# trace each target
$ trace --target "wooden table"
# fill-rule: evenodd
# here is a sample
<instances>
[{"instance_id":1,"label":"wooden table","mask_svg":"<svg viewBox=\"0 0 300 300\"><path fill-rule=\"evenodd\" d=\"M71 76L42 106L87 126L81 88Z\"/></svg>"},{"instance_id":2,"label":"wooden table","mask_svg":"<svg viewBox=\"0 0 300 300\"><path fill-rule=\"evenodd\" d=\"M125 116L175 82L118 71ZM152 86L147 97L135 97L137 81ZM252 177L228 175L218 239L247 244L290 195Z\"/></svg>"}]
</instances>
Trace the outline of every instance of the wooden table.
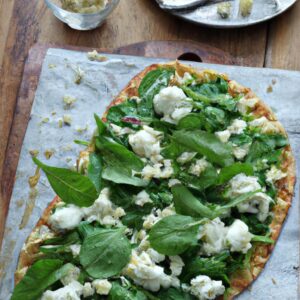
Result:
<instances>
[{"instance_id":1,"label":"wooden table","mask_svg":"<svg viewBox=\"0 0 300 300\"><path fill-rule=\"evenodd\" d=\"M35 42L64 44L100 48L113 48L146 40L174 40L185 39L197 41L220 48L240 58L241 64L261 67L267 67L300 70L300 57L299 53L300 45L300 3L298 2L292 9L273 21L245 29L229 30L202 28L178 19L160 10L154 0L121 0L120 4L102 27L91 32L81 32L72 30L56 19L46 7L42 0L0 0L0 92L1 96L0 125L0 183L6 175L3 166L4 156L10 131L18 90L20 83L25 59L29 49ZM3 199L1 189L0 210L0 233L2 232L4 224L3 208L9 199Z\"/></svg>"}]
</instances>

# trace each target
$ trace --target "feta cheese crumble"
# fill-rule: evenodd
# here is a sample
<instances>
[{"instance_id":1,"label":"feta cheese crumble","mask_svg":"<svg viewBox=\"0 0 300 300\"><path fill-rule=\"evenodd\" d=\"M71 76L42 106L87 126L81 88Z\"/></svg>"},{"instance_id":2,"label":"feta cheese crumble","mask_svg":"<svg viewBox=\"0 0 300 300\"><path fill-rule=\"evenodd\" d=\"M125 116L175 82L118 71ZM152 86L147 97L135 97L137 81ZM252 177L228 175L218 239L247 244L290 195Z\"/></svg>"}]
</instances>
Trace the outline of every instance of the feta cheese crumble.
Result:
<instances>
[{"instance_id":1,"label":"feta cheese crumble","mask_svg":"<svg viewBox=\"0 0 300 300\"><path fill-rule=\"evenodd\" d=\"M260 128L262 133L279 133L280 131L280 129L276 126L277 122L268 120L265 116L259 118L252 120L254 121L249 122L249 125L253 127L258 127Z\"/></svg>"},{"instance_id":2,"label":"feta cheese crumble","mask_svg":"<svg viewBox=\"0 0 300 300\"><path fill-rule=\"evenodd\" d=\"M274 183L279 180L286 177L287 175L287 174L283 172L274 165L272 165L270 170L266 172L267 181L273 183Z\"/></svg>"},{"instance_id":3,"label":"feta cheese crumble","mask_svg":"<svg viewBox=\"0 0 300 300\"><path fill-rule=\"evenodd\" d=\"M189 169L189 173L196 176L200 176L203 171L205 171L205 170L208 166L209 165L205 157L203 158L198 160L197 159L195 163L191 165Z\"/></svg>"},{"instance_id":4,"label":"feta cheese crumble","mask_svg":"<svg viewBox=\"0 0 300 300\"><path fill-rule=\"evenodd\" d=\"M72 300L80 300L80 296L83 294L83 287L80 283L76 281L72 281L71 283L57 290L53 291L48 290L44 292L41 298L41 300L67 300L65 299Z\"/></svg>"},{"instance_id":5,"label":"feta cheese crumble","mask_svg":"<svg viewBox=\"0 0 300 300\"><path fill-rule=\"evenodd\" d=\"M152 201L148 193L144 190L140 192L135 196L134 197L135 204L139 206L143 206L147 203L152 203Z\"/></svg>"},{"instance_id":6,"label":"feta cheese crumble","mask_svg":"<svg viewBox=\"0 0 300 300\"><path fill-rule=\"evenodd\" d=\"M170 123L177 124L179 120L191 112L193 108L192 99L187 98L183 90L176 86L171 86L163 89L158 93L160 94L155 95L153 102L154 104L154 108L156 113L163 116L162 120Z\"/></svg>"},{"instance_id":7,"label":"feta cheese crumble","mask_svg":"<svg viewBox=\"0 0 300 300\"><path fill-rule=\"evenodd\" d=\"M173 169L171 160L164 160L160 163L156 163L152 166L150 165L146 165L142 170L141 174L144 180L149 180L153 178L169 178L173 175L174 171Z\"/></svg>"},{"instance_id":8,"label":"feta cheese crumble","mask_svg":"<svg viewBox=\"0 0 300 300\"><path fill-rule=\"evenodd\" d=\"M97 294L102 295L108 295L112 287L112 284L106 279L97 279L92 282L92 286L96 291Z\"/></svg>"},{"instance_id":9,"label":"feta cheese crumble","mask_svg":"<svg viewBox=\"0 0 300 300\"><path fill-rule=\"evenodd\" d=\"M184 164L190 161L195 157L197 153L195 152L184 152L177 158L177 162L181 164Z\"/></svg>"},{"instance_id":10,"label":"feta cheese crumble","mask_svg":"<svg viewBox=\"0 0 300 300\"><path fill-rule=\"evenodd\" d=\"M227 129L223 131L221 131L215 132L215 134L219 139L222 143L227 143L231 135L230 131Z\"/></svg>"},{"instance_id":11,"label":"feta cheese crumble","mask_svg":"<svg viewBox=\"0 0 300 300\"><path fill-rule=\"evenodd\" d=\"M226 242L230 247L230 251L235 252L241 252L245 254L252 246L250 242L253 236L249 231L248 227L245 223L240 220L235 220L231 226L229 226L228 231L226 237Z\"/></svg>"},{"instance_id":12,"label":"feta cheese crumble","mask_svg":"<svg viewBox=\"0 0 300 300\"><path fill-rule=\"evenodd\" d=\"M184 263L180 256L176 255L177 256L171 256L169 257L170 261L170 268L172 276L178 276L180 275L185 264Z\"/></svg>"},{"instance_id":13,"label":"feta cheese crumble","mask_svg":"<svg viewBox=\"0 0 300 300\"><path fill-rule=\"evenodd\" d=\"M242 97L238 102L237 107L239 112L243 115L247 115L247 113L253 109L256 105L258 103L258 99L256 98L251 98L247 99L244 97Z\"/></svg>"},{"instance_id":14,"label":"feta cheese crumble","mask_svg":"<svg viewBox=\"0 0 300 300\"><path fill-rule=\"evenodd\" d=\"M199 275L191 280L191 284L190 291L192 295L196 296L199 300L214 299L219 295L223 295L225 291L225 287L223 286L222 281L217 281L213 280L209 277L204 275Z\"/></svg>"},{"instance_id":15,"label":"feta cheese crumble","mask_svg":"<svg viewBox=\"0 0 300 300\"><path fill-rule=\"evenodd\" d=\"M159 161L162 157L159 155L161 150L160 145L160 140L162 136L162 132L156 131L152 128L148 126L143 126L143 129L133 134L129 134L129 143L133 150L136 154L142 157L151 158L155 161Z\"/></svg>"},{"instance_id":16,"label":"feta cheese crumble","mask_svg":"<svg viewBox=\"0 0 300 300\"><path fill-rule=\"evenodd\" d=\"M247 127L247 123L244 121L239 119L235 119L232 123L227 129L230 133L231 134L242 134Z\"/></svg>"}]
</instances>

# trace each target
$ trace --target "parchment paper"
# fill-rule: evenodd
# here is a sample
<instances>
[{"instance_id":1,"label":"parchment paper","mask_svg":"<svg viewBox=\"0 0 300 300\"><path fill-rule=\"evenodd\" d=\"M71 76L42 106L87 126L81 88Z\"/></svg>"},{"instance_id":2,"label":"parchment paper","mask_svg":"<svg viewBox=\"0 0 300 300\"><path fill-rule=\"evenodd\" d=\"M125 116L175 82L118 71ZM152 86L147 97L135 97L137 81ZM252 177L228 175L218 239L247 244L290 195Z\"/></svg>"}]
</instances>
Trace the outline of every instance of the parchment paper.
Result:
<instances>
[{"instance_id":1,"label":"parchment paper","mask_svg":"<svg viewBox=\"0 0 300 300\"><path fill-rule=\"evenodd\" d=\"M131 78L151 63L162 62L166 60L114 55L106 55L108 60L104 62L89 61L85 53L54 49L50 49L47 54L43 66L39 84L33 105L30 119L21 153L5 231L5 235L0 258L0 299L5 300L9 298L14 285L13 276L16 266L19 253L25 240L54 195L44 175L42 175L35 191L28 186L28 178L34 174L35 167L31 160L29 150L40 150L39 158L48 164L63 167L74 166L79 152L83 147L73 143L73 139L89 140L95 127L93 116L95 112L101 116L106 107ZM192 63L195 67L215 69L229 75L231 79L235 79L242 84L251 88L276 111L279 119L287 129L296 158L299 159L300 145L300 73L270 69L261 69ZM275 300L294 300L298 298L299 268L299 190L297 185L294 200L281 235L270 260L267 264L265 269L249 290L245 291L238 299ZM63 101L63 96L71 96L78 100L67 110ZM64 125L60 129L59 121L65 115L70 115L72 119L71 126ZM47 150L54 150L54 155L47 161L43 154ZM82 75L81 84L74 83L75 75L79 70ZM32 214L27 213L32 207ZM297 171L299 175L299 160Z\"/></svg>"}]
</instances>

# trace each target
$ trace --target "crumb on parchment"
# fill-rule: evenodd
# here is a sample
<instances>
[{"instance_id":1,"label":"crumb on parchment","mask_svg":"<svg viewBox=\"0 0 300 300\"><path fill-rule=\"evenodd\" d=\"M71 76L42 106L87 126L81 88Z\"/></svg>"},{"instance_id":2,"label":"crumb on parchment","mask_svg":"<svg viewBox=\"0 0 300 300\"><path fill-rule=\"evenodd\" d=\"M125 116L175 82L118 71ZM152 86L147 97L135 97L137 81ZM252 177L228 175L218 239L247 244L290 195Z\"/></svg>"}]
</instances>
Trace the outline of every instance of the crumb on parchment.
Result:
<instances>
[{"instance_id":1,"label":"crumb on parchment","mask_svg":"<svg viewBox=\"0 0 300 300\"><path fill-rule=\"evenodd\" d=\"M219 3L217 7L217 12L220 16L221 18L225 19L229 18L231 14L232 4L230 2L226 2L224 3Z\"/></svg>"},{"instance_id":2,"label":"crumb on parchment","mask_svg":"<svg viewBox=\"0 0 300 300\"><path fill-rule=\"evenodd\" d=\"M253 4L253 0L240 0L239 7L240 14L244 17L246 17L250 15L252 11Z\"/></svg>"},{"instance_id":3,"label":"crumb on parchment","mask_svg":"<svg viewBox=\"0 0 300 300\"><path fill-rule=\"evenodd\" d=\"M74 104L77 100L76 98L71 96L66 95L63 97L63 101L65 105L64 104L64 109L70 109Z\"/></svg>"},{"instance_id":4,"label":"crumb on parchment","mask_svg":"<svg viewBox=\"0 0 300 300\"><path fill-rule=\"evenodd\" d=\"M102 62L107 61L107 57L104 56L98 53L97 50L93 50L93 51L87 53L87 56L89 60L93 61L97 61Z\"/></svg>"},{"instance_id":5,"label":"crumb on parchment","mask_svg":"<svg viewBox=\"0 0 300 300\"><path fill-rule=\"evenodd\" d=\"M64 125L66 125L71 126L72 120L72 119L71 115L67 114L63 115L63 121Z\"/></svg>"},{"instance_id":6,"label":"crumb on parchment","mask_svg":"<svg viewBox=\"0 0 300 300\"><path fill-rule=\"evenodd\" d=\"M81 82L83 78L85 73L84 72L79 66L77 66L73 69L75 73L74 82L75 83L79 85Z\"/></svg>"},{"instance_id":7,"label":"crumb on parchment","mask_svg":"<svg viewBox=\"0 0 300 300\"><path fill-rule=\"evenodd\" d=\"M39 153L39 151L35 149L31 149L33 150L29 150L30 155L33 157L37 157Z\"/></svg>"},{"instance_id":8,"label":"crumb on parchment","mask_svg":"<svg viewBox=\"0 0 300 300\"><path fill-rule=\"evenodd\" d=\"M46 149L44 153L45 158L48 160L50 159L55 152L53 149Z\"/></svg>"}]
</instances>

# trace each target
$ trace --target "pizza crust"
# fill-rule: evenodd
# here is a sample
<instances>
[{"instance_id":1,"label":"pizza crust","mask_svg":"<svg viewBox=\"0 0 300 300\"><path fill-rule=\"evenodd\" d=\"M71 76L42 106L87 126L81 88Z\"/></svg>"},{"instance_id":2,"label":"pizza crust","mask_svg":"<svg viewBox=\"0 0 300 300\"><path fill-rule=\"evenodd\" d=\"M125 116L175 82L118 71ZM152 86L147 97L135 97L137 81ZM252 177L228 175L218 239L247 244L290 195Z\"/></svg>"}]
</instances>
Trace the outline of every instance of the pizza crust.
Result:
<instances>
[{"instance_id":1,"label":"pizza crust","mask_svg":"<svg viewBox=\"0 0 300 300\"><path fill-rule=\"evenodd\" d=\"M270 226L271 230L271 238L276 242L291 204L294 192L294 187L296 179L295 161L290 146L286 146L283 154L284 158L280 169L288 175L276 183L278 190L278 195L279 199L277 203L273 208L274 218ZM108 110L111 106L117 105L127 100L127 98L138 95L138 88L142 80L147 73L159 67L171 67L175 68L178 75L183 77L184 73L188 72L197 76L197 80L212 80L221 75L226 80L228 80L227 76L211 70L197 70L187 65L183 65L177 61L164 64L153 64L134 77L116 98L111 102L103 116L103 121L106 121L106 117ZM226 299L230 300L247 288L258 276L266 264L275 245L257 244L253 250L249 268L237 272L230 277L231 289L227 295ZM38 247L43 241L35 235L42 225L46 225L52 210L60 201L59 197L55 197L44 212L42 216L32 232L26 241L21 251L17 268L15 275L15 284L17 284L24 276L28 267L33 263L38 253ZM248 88L242 86L234 81L230 81L230 88L229 92L233 95L241 93L245 93L245 99L251 99L256 98L258 101L252 113L258 117L264 116L270 121L272 121L275 126L283 135L288 136L282 125L277 121L276 117L270 108L263 102ZM84 151L93 151L93 145ZM223 296L218 299L223 299Z\"/></svg>"}]
</instances>

